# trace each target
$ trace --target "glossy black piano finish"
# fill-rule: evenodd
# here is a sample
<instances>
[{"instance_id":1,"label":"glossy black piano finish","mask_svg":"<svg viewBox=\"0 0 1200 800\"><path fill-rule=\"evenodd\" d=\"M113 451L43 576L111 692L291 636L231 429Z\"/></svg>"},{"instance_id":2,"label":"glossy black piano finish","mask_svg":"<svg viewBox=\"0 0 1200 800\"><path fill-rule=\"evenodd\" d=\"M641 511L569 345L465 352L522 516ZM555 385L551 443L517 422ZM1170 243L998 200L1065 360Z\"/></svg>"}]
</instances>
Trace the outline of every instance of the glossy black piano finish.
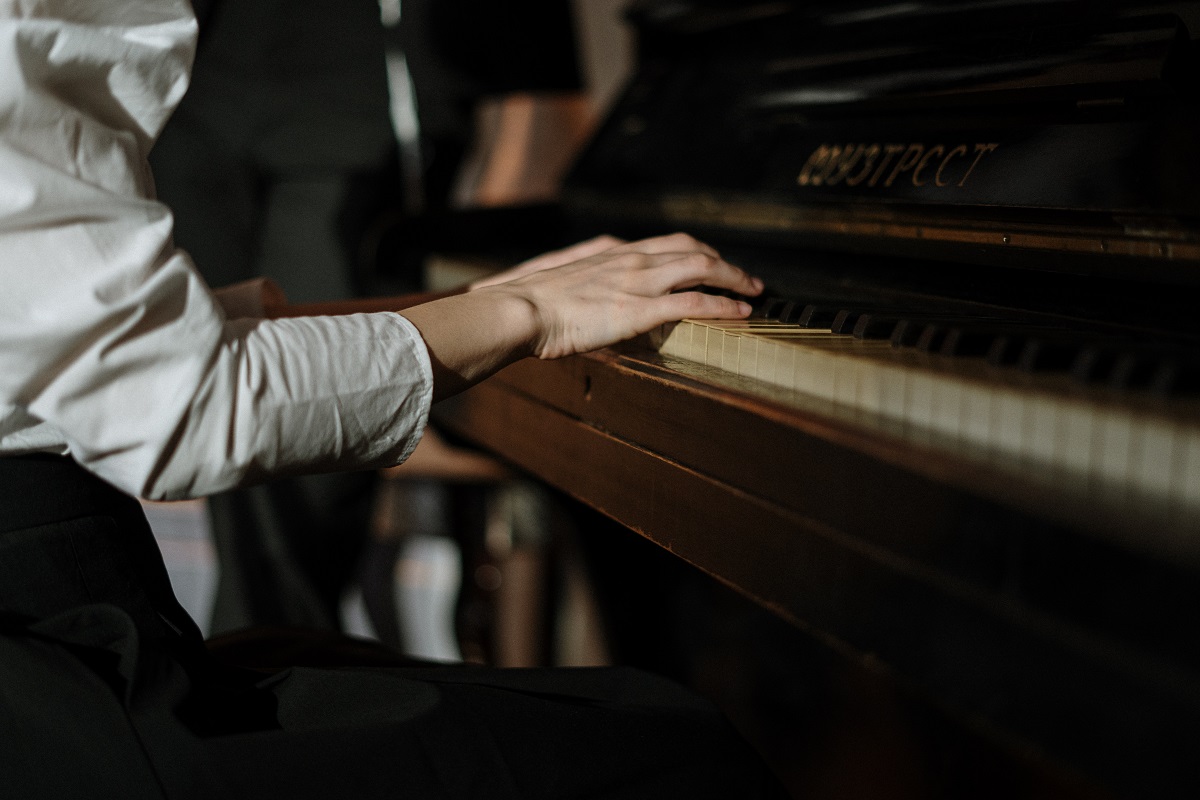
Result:
<instances>
[{"instance_id":1,"label":"glossy black piano finish","mask_svg":"<svg viewBox=\"0 0 1200 800\"><path fill-rule=\"evenodd\" d=\"M568 189L568 203L604 221L702 228L720 237L889 254L907 252L978 262L1171 276L1194 283L1200 255L1197 141L1200 137L1200 64L1195 3L1015 2L989 3L641 3L635 16L643 44L640 70L576 169Z\"/></svg>"}]
</instances>

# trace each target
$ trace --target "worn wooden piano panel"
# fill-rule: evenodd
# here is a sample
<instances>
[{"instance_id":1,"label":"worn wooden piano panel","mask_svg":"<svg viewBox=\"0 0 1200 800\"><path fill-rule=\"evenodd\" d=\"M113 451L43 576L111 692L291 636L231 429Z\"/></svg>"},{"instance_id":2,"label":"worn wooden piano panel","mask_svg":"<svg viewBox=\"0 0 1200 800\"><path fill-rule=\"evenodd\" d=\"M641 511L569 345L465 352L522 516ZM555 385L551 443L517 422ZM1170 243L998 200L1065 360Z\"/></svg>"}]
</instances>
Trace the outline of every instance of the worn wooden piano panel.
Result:
<instances>
[{"instance_id":1,"label":"worn wooden piano panel","mask_svg":"<svg viewBox=\"0 0 1200 800\"><path fill-rule=\"evenodd\" d=\"M996 739L1027 748L1118 791L1197 786L1190 755L1200 743L1200 647L1183 607L1200 608L1195 549L1181 557L1178 536L1146 532L1136 514L1122 520L1048 484L1041 477L997 469L931 444L924 448L821 407L801 408L707 369L634 348L553 362L523 361L438 410L448 426L610 516L846 653L883 667Z\"/></svg>"}]
</instances>

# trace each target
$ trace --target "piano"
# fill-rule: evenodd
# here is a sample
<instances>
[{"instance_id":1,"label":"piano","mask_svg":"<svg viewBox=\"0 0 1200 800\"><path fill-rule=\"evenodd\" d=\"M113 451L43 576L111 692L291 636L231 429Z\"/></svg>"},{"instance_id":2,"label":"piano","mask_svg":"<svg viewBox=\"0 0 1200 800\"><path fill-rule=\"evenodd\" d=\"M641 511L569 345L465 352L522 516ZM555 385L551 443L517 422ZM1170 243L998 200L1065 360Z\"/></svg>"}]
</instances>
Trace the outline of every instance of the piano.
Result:
<instances>
[{"instance_id":1,"label":"piano","mask_svg":"<svg viewBox=\"0 0 1200 800\"><path fill-rule=\"evenodd\" d=\"M438 410L442 423L655 542L846 657L886 674L1004 751L1047 766L1097 797L1196 797L1200 791L1200 105L1200 3L1036 0L969 2L649 0L628 11L638 35L638 69L569 175L562 203L578 234L605 231L630 237L686 229L766 280L768 289L746 322L679 322L620 347L559 362L520 362Z\"/></svg>"}]
</instances>

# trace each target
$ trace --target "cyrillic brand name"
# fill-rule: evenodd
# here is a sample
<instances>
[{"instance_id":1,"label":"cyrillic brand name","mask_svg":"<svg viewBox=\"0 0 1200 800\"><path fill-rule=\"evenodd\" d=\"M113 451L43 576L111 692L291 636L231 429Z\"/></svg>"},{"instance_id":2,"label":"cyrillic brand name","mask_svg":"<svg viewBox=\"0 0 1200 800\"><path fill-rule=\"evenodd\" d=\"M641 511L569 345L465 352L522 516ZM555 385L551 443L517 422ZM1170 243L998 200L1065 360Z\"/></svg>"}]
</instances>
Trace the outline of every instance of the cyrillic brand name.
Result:
<instances>
[{"instance_id":1,"label":"cyrillic brand name","mask_svg":"<svg viewBox=\"0 0 1200 800\"><path fill-rule=\"evenodd\" d=\"M845 185L851 187L892 187L897 181L919 187L963 187L984 158L998 149L999 143L956 144L955 145L914 143L909 144L887 143L863 143L839 145L822 144L813 151L797 178L799 186L809 187Z\"/></svg>"}]
</instances>

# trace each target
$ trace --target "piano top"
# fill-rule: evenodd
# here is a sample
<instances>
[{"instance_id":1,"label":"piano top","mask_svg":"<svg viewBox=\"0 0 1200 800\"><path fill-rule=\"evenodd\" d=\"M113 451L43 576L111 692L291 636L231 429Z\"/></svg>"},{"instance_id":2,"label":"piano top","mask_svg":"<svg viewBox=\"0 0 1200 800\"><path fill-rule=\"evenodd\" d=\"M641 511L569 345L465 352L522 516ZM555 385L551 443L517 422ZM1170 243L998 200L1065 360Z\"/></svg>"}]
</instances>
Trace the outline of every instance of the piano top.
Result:
<instances>
[{"instance_id":1,"label":"piano top","mask_svg":"<svg viewBox=\"0 0 1200 800\"><path fill-rule=\"evenodd\" d=\"M1200 137L1200 15L1194 3L1064 2L908 3L638 2L630 14L640 33L639 71L573 171L566 190L567 207L607 228L688 228L718 242L754 242L858 253L916 257L971 267L985 265L1176 285L1200 282L1200 160L1195 150Z\"/></svg>"}]
</instances>

